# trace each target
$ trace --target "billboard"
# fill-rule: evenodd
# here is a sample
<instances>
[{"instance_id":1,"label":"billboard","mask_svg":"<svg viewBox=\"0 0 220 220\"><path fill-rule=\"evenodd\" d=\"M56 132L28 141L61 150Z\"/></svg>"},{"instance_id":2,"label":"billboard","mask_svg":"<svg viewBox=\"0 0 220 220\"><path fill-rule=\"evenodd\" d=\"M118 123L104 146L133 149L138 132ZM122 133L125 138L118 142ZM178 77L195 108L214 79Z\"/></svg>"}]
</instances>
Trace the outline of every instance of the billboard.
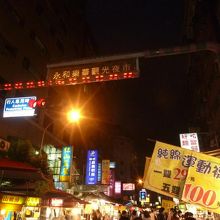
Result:
<instances>
[{"instance_id":1,"label":"billboard","mask_svg":"<svg viewBox=\"0 0 220 220\"><path fill-rule=\"evenodd\" d=\"M180 144L182 148L183 146L183 148L199 152L200 151L198 137L197 133L184 133L186 134L182 134L178 135L180 136Z\"/></svg>"},{"instance_id":2,"label":"billboard","mask_svg":"<svg viewBox=\"0 0 220 220\"><path fill-rule=\"evenodd\" d=\"M35 114L35 109L29 106L30 101L32 100L36 100L38 98L35 96L31 96L27 97L23 97L7 98L6 97L4 105L3 116L4 118L11 117L21 117L34 116Z\"/></svg>"},{"instance_id":3,"label":"billboard","mask_svg":"<svg viewBox=\"0 0 220 220\"><path fill-rule=\"evenodd\" d=\"M86 184L88 185L92 185L97 184L98 178L98 151L96 150L88 150L87 157L86 175Z\"/></svg>"},{"instance_id":4,"label":"billboard","mask_svg":"<svg viewBox=\"0 0 220 220\"><path fill-rule=\"evenodd\" d=\"M73 147L71 146L66 146L62 148L61 160L60 177L60 181L62 182L66 182L70 181L70 172L72 164L73 151Z\"/></svg>"}]
</instances>

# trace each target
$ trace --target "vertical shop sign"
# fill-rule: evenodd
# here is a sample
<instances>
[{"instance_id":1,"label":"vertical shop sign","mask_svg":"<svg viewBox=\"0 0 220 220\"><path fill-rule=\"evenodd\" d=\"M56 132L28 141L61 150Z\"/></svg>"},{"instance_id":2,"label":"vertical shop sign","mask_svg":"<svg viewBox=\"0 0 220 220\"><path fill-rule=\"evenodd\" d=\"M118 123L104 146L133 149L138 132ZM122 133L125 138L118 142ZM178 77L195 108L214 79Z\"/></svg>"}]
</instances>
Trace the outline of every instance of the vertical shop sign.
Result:
<instances>
[{"instance_id":1,"label":"vertical shop sign","mask_svg":"<svg viewBox=\"0 0 220 220\"><path fill-rule=\"evenodd\" d=\"M115 169L110 169L110 179L109 192L109 196L114 196L114 192L115 182Z\"/></svg>"},{"instance_id":2,"label":"vertical shop sign","mask_svg":"<svg viewBox=\"0 0 220 220\"><path fill-rule=\"evenodd\" d=\"M86 176L86 184L89 185L93 185L97 184L98 174L98 151L96 150L89 150L87 154L87 159Z\"/></svg>"},{"instance_id":3,"label":"vertical shop sign","mask_svg":"<svg viewBox=\"0 0 220 220\"><path fill-rule=\"evenodd\" d=\"M115 181L115 194L120 195L121 195L121 181Z\"/></svg>"},{"instance_id":4,"label":"vertical shop sign","mask_svg":"<svg viewBox=\"0 0 220 220\"><path fill-rule=\"evenodd\" d=\"M109 184L110 182L110 160L102 160L102 179L101 183L104 184Z\"/></svg>"},{"instance_id":5,"label":"vertical shop sign","mask_svg":"<svg viewBox=\"0 0 220 220\"><path fill-rule=\"evenodd\" d=\"M60 177L60 181L62 182L66 182L70 181L70 172L72 164L73 148L72 146L66 146L62 148L61 160Z\"/></svg>"},{"instance_id":6,"label":"vertical shop sign","mask_svg":"<svg viewBox=\"0 0 220 220\"><path fill-rule=\"evenodd\" d=\"M199 142L197 133L187 133L183 134L180 134L180 141L181 147L186 149L191 150L198 152L200 151Z\"/></svg>"}]
</instances>

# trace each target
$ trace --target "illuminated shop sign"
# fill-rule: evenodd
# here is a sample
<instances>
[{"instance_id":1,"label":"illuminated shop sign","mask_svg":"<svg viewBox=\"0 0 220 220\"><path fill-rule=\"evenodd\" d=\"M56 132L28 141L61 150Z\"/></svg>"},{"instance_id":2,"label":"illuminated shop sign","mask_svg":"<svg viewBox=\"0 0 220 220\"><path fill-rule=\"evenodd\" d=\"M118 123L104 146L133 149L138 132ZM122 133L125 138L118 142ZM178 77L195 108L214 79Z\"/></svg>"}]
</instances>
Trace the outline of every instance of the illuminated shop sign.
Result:
<instances>
[{"instance_id":1,"label":"illuminated shop sign","mask_svg":"<svg viewBox=\"0 0 220 220\"><path fill-rule=\"evenodd\" d=\"M115 194L121 194L121 181L115 181Z\"/></svg>"},{"instance_id":2,"label":"illuminated shop sign","mask_svg":"<svg viewBox=\"0 0 220 220\"><path fill-rule=\"evenodd\" d=\"M98 163L98 182L101 182L101 171L102 173L101 167L101 163Z\"/></svg>"},{"instance_id":3,"label":"illuminated shop sign","mask_svg":"<svg viewBox=\"0 0 220 220\"><path fill-rule=\"evenodd\" d=\"M40 202L40 198L36 197L27 197L26 202L26 206L34 207L39 206Z\"/></svg>"},{"instance_id":4,"label":"illuminated shop sign","mask_svg":"<svg viewBox=\"0 0 220 220\"><path fill-rule=\"evenodd\" d=\"M63 205L63 199L52 198L51 201L51 206L58 207Z\"/></svg>"},{"instance_id":5,"label":"illuminated shop sign","mask_svg":"<svg viewBox=\"0 0 220 220\"><path fill-rule=\"evenodd\" d=\"M110 167L111 169L116 168L116 162L110 162Z\"/></svg>"},{"instance_id":6,"label":"illuminated shop sign","mask_svg":"<svg viewBox=\"0 0 220 220\"><path fill-rule=\"evenodd\" d=\"M60 180L61 182L65 182L70 181L70 173L72 162L73 151L73 147L71 146L66 146L62 148L61 161L60 176Z\"/></svg>"},{"instance_id":7,"label":"illuminated shop sign","mask_svg":"<svg viewBox=\"0 0 220 220\"><path fill-rule=\"evenodd\" d=\"M98 174L98 151L96 150L89 150L87 154L87 159L86 176L86 184L88 185L92 185L97 184Z\"/></svg>"},{"instance_id":8,"label":"illuminated shop sign","mask_svg":"<svg viewBox=\"0 0 220 220\"><path fill-rule=\"evenodd\" d=\"M180 134L180 141L181 147L186 149L195 151L199 152L200 151L198 137L197 133L187 133L183 134Z\"/></svg>"},{"instance_id":9,"label":"illuminated shop sign","mask_svg":"<svg viewBox=\"0 0 220 220\"><path fill-rule=\"evenodd\" d=\"M25 200L25 198L20 196L7 195L3 195L2 199L2 203L13 204L23 204Z\"/></svg>"},{"instance_id":10,"label":"illuminated shop sign","mask_svg":"<svg viewBox=\"0 0 220 220\"><path fill-rule=\"evenodd\" d=\"M131 191L135 190L135 186L134 183L123 183L122 186L123 191Z\"/></svg>"},{"instance_id":11,"label":"illuminated shop sign","mask_svg":"<svg viewBox=\"0 0 220 220\"><path fill-rule=\"evenodd\" d=\"M104 184L108 184L106 185L110 184L110 160L102 160L102 179L101 183Z\"/></svg>"},{"instance_id":12,"label":"illuminated shop sign","mask_svg":"<svg viewBox=\"0 0 220 220\"><path fill-rule=\"evenodd\" d=\"M21 117L34 116L35 114L35 109L29 106L29 104L31 100L35 100L37 99L36 96L32 96L28 97L22 97L10 98L6 98L4 105L3 117L5 118L8 117Z\"/></svg>"},{"instance_id":13,"label":"illuminated shop sign","mask_svg":"<svg viewBox=\"0 0 220 220\"><path fill-rule=\"evenodd\" d=\"M57 84L66 85L85 83L114 80L123 79L135 78L139 76L138 71L138 58L130 58L128 59L121 59L98 62L97 58L93 63L92 61L85 64L85 60L83 64L79 65L79 63L74 65L74 62L67 64L63 65L48 65L48 73L47 80L52 82L56 82Z\"/></svg>"}]
</instances>

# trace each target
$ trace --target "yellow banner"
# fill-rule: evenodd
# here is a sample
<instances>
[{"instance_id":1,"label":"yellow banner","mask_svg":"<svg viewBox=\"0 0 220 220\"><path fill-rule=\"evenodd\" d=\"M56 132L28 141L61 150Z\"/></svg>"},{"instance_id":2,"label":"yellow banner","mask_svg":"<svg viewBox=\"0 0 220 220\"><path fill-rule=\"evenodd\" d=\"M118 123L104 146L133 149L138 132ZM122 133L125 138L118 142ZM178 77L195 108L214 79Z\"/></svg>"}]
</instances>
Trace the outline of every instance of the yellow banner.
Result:
<instances>
[{"instance_id":1,"label":"yellow banner","mask_svg":"<svg viewBox=\"0 0 220 220\"><path fill-rule=\"evenodd\" d=\"M191 161L182 196L182 200L191 204L196 204L200 206L213 212L220 213L220 159L207 155L201 153L193 152L192 155Z\"/></svg>"},{"instance_id":2,"label":"yellow banner","mask_svg":"<svg viewBox=\"0 0 220 220\"><path fill-rule=\"evenodd\" d=\"M25 200L25 198L20 196L8 195L3 195L2 199L2 203L15 204L23 204Z\"/></svg>"},{"instance_id":3,"label":"yellow banner","mask_svg":"<svg viewBox=\"0 0 220 220\"><path fill-rule=\"evenodd\" d=\"M170 197L180 198L181 194L187 174L188 168L187 163L184 159L188 156L191 156L192 151L172 145L164 143L157 141L154 150L149 167L144 183L144 187L148 189Z\"/></svg>"},{"instance_id":4,"label":"yellow banner","mask_svg":"<svg viewBox=\"0 0 220 220\"><path fill-rule=\"evenodd\" d=\"M213 212L220 213L220 159L201 153L160 142L156 142L154 150L148 170L146 176L144 183L144 187L151 190L170 197L178 198L188 203L197 205Z\"/></svg>"}]
</instances>

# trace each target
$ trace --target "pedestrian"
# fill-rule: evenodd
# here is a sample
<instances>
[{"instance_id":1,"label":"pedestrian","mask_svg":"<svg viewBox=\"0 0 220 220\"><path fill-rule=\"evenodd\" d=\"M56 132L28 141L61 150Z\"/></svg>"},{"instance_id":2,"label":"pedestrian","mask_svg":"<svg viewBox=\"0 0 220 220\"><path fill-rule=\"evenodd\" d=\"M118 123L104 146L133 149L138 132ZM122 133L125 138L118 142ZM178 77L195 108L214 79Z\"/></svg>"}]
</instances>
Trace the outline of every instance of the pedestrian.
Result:
<instances>
[{"instance_id":1,"label":"pedestrian","mask_svg":"<svg viewBox=\"0 0 220 220\"><path fill-rule=\"evenodd\" d=\"M164 207L160 207L162 208L159 208L159 212L157 216L157 220L165 220L164 209L165 211Z\"/></svg>"},{"instance_id":2,"label":"pedestrian","mask_svg":"<svg viewBox=\"0 0 220 220\"><path fill-rule=\"evenodd\" d=\"M150 214L150 216L151 220L156 220L157 219L156 214L156 210L152 208Z\"/></svg>"},{"instance_id":3,"label":"pedestrian","mask_svg":"<svg viewBox=\"0 0 220 220\"><path fill-rule=\"evenodd\" d=\"M120 220L129 220L129 218L126 211L124 210L123 210L119 219Z\"/></svg>"},{"instance_id":4,"label":"pedestrian","mask_svg":"<svg viewBox=\"0 0 220 220\"><path fill-rule=\"evenodd\" d=\"M145 210L143 213L142 219L145 220L151 220L151 217L148 211Z\"/></svg>"},{"instance_id":5,"label":"pedestrian","mask_svg":"<svg viewBox=\"0 0 220 220\"><path fill-rule=\"evenodd\" d=\"M138 212L134 209L131 214L130 219L131 220L133 220L137 218L138 217L137 213Z\"/></svg>"},{"instance_id":6,"label":"pedestrian","mask_svg":"<svg viewBox=\"0 0 220 220\"><path fill-rule=\"evenodd\" d=\"M174 212L174 208L170 208L169 212L168 213L167 220L171 220L173 216Z\"/></svg>"},{"instance_id":7,"label":"pedestrian","mask_svg":"<svg viewBox=\"0 0 220 220\"><path fill-rule=\"evenodd\" d=\"M97 215L95 210L93 208L91 216L92 220L97 220Z\"/></svg>"}]
</instances>

